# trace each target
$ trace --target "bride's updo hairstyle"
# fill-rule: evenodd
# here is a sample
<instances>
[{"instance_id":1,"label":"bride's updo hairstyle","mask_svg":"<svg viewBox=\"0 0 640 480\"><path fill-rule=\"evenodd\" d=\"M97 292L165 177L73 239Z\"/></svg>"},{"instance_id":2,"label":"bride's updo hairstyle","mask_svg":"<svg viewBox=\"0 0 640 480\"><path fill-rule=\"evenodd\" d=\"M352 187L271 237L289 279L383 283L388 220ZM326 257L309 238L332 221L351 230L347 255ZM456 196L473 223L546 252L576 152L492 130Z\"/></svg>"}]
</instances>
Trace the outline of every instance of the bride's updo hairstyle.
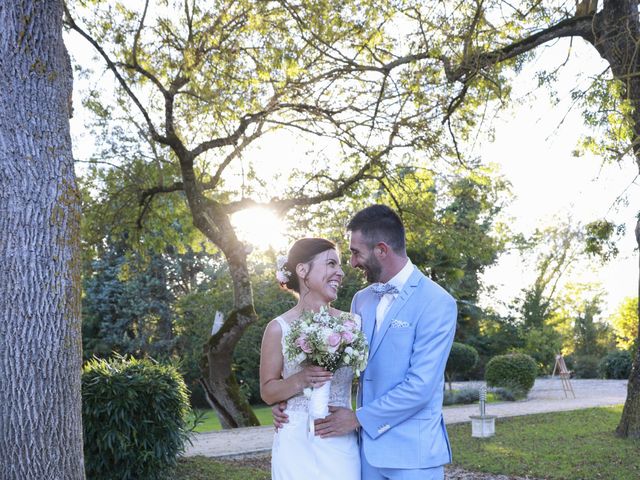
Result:
<instances>
[{"instance_id":1,"label":"bride's updo hairstyle","mask_svg":"<svg viewBox=\"0 0 640 480\"><path fill-rule=\"evenodd\" d=\"M300 280L296 272L296 266L301 263L310 263L309 273L313 267L312 259L318 254L331 249L337 249L335 243L326 239L320 238L303 238L296 241L289 250L286 261L279 270L285 273L289 279L285 282L280 282L282 286L297 293L300 293Z\"/></svg>"}]
</instances>

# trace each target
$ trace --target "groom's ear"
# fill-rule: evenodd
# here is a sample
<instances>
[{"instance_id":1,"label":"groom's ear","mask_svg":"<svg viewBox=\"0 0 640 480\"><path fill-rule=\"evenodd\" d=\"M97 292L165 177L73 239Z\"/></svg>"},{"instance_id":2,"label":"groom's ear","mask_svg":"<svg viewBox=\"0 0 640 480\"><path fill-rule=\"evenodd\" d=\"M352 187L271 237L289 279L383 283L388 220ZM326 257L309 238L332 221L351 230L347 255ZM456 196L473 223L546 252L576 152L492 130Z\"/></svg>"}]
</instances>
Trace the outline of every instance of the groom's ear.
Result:
<instances>
[{"instance_id":1,"label":"groom's ear","mask_svg":"<svg viewBox=\"0 0 640 480\"><path fill-rule=\"evenodd\" d=\"M389 252L389 247L387 244L383 242L379 242L374 248L374 254L379 258L385 258Z\"/></svg>"}]
</instances>

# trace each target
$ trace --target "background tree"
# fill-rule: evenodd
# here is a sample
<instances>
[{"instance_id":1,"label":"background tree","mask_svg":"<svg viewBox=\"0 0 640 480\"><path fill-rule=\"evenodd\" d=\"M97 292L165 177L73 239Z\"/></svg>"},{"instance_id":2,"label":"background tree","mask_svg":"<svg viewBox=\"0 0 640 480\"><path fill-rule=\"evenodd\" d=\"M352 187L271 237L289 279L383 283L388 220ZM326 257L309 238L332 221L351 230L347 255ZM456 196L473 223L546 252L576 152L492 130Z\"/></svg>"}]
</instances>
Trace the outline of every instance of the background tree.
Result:
<instances>
[{"instance_id":1,"label":"background tree","mask_svg":"<svg viewBox=\"0 0 640 480\"><path fill-rule=\"evenodd\" d=\"M84 479L80 393L81 342L80 333L80 290L79 197L75 180L69 125L71 113L72 74L69 58L62 39L62 1L53 0L46 2L5 2L0 9L0 111L0 260L0 410L2 425L0 431L0 477L4 479L47 478Z\"/></svg>"},{"instance_id":2,"label":"background tree","mask_svg":"<svg viewBox=\"0 0 640 480\"><path fill-rule=\"evenodd\" d=\"M479 278L487 267L494 264L505 248L508 231L504 223L498 220L500 212L511 198L507 182L492 169L477 166L473 171L457 167L435 173L425 168L402 168L394 175L388 174L378 195L379 201L396 206L404 221L407 231L407 253L415 264L454 296L458 303L458 324L455 338L462 342L474 342L480 334L479 321L483 314L478 302L483 287Z\"/></svg>"},{"instance_id":3,"label":"background tree","mask_svg":"<svg viewBox=\"0 0 640 480\"><path fill-rule=\"evenodd\" d=\"M383 107L369 85L348 68L354 47L366 58L370 24L384 20L384 8L353 2L340 2L327 9L325 3L306 2L298 6L282 2L224 1L204 8L197 1L146 2L139 8L100 2L67 13L67 25L94 46L117 81L115 105L106 106L96 94L87 99L93 111L103 116L105 126L116 117L122 121L123 130L148 141L144 156L131 158L128 169L154 170L138 188L138 213L132 216L140 225L160 195L170 195L185 202L195 227L222 252L229 267L233 286L233 304L220 331L208 340L203 385L225 428L257 424L257 420L239 392L231 361L233 350L247 327L257 321L247 259L247 247L238 237L229 218L238 211L261 204L282 214L293 208L337 198L381 164L394 145L399 132L395 123L402 109ZM263 135L282 127L334 141L342 159L340 168L326 170L323 165L312 165L302 173L293 169L286 183L265 185L258 181L245 188L255 176L252 166L244 163L243 153ZM379 134L362 136L374 126Z\"/></svg>"},{"instance_id":4,"label":"background tree","mask_svg":"<svg viewBox=\"0 0 640 480\"><path fill-rule=\"evenodd\" d=\"M638 297L626 297L620 304L609 320L613 328L618 348L631 351L636 351L635 347L638 339L637 335L638 329L638 318L636 314L638 310Z\"/></svg>"},{"instance_id":5,"label":"background tree","mask_svg":"<svg viewBox=\"0 0 640 480\"><path fill-rule=\"evenodd\" d=\"M637 0L603 0L600 9L597 1L576 3L575 11L567 8L567 4L554 2L531 2L521 7L497 0L475 2L466 9L458 9L455 13L442 16L442 26L452 32L451 47L446 53L433 50L423 43L417 50L427 58L440 58L446 71L447 79L459 85L461 99L470 91L490 81L502 84L500 75L505 69L526 59L536 47L561 38L581 39L590 44L609 65L609 69L593 81L596 86L591 95L583 95L587 123L604 128L604 134L597 140L591 137L586 143L606 159L618 161L631 156L640 169L640 65L636 49L640 38L640 21ZM621 436L640 438L640 361L636 361L630 379L627 398L617 433ZM415 55L408 55L402 60L415 61ZM640 216L635 230L640 231ZM594 111L587 107L595 105L599 107ZM640 233L637 238L640 246Z\"/></svg>"}]
</instances>

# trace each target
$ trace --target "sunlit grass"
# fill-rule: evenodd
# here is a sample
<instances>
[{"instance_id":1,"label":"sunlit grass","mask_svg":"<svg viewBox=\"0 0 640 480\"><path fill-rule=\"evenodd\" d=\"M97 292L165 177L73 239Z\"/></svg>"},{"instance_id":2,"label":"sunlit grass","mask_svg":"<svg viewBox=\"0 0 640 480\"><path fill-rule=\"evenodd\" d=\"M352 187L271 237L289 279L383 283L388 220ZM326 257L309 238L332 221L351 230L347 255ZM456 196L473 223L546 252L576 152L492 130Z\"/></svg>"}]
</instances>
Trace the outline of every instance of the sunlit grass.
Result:
<instances>
[{"instance_id":1,"label":"sunlit grass","mask_svg":"<svg viewBox=\"0 0 640 480\"><path fill-rule=\"evenodd\" d=\"M496 436L488 439L471 438L470 423L448 426L455 464L469 470L493 473L562 480L589 480L594 479L637 480L640 476L640 441L625 440L615 437L614 430L620 418L622 406L523 416L496 421Z\"/></svg>"},{"instance_id":2,"label":"sunlit grass","mask_svg":"<svg viewBox=\"0 0 640 480\"><path fill-rule=\"evenodd\" d=\"M194 431L199 432L206 432L218 430L221 430L221 426L218 418L216 414L213 410L197 410L204 415L201 419L203 422L197 425ZM272 423L271 407L267 406L258 406L252 408L261 425L271 425Z\"/></svg>"}]
</instances>

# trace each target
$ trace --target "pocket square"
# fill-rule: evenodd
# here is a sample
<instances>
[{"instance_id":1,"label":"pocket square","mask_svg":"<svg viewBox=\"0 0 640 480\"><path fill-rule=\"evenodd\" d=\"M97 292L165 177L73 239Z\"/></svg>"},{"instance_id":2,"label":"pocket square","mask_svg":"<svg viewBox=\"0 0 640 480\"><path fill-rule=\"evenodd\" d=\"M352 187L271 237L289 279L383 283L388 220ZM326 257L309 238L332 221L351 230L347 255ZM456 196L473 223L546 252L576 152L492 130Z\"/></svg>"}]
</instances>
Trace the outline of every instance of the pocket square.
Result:
<instances>
[{"instance_id":1,"label":"pocket square","mask_svg":"<svg viewBox=\"0 0 640 480\"><path fill-rule=\"evenodd\" d=\"M408 322L396 319L395 319L391 322L390 327L391 328L406 328L410 326L410 325Z\"/></svg>"}]
</instances>

